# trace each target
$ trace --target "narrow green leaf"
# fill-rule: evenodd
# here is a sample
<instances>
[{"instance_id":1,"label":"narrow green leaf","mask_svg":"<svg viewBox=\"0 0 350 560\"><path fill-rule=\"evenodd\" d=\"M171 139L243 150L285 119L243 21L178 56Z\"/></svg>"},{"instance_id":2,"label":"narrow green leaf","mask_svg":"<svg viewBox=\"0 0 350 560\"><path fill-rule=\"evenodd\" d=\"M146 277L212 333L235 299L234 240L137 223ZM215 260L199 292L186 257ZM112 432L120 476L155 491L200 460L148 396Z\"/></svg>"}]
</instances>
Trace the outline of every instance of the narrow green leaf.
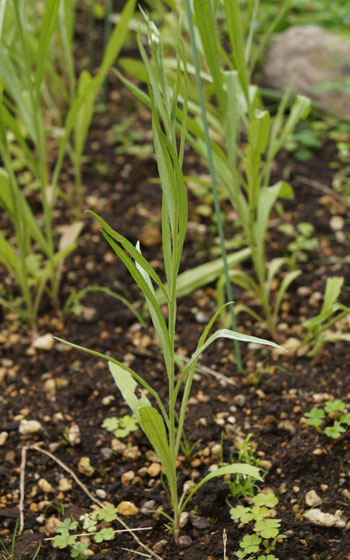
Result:
<instances>
[{"instance_id":1,"label":"narrow green leaf","mask_svg":"<svg viewBox=\"0 0 350 560\"><path fill-rule=\"evenodd\" d=\"M169 448L166 431L162 417L157 410L152 407L143 407L139 409L141 421L141 426L146 436L152 445L163 467L167 477L169 485L169 487L176 485L176 469L171 457L171 453Z\"/></svg>"},{"instance_id":2,"label":"narrow green leaf","mask_svg":"<svg viewBox=\"0 0 350 560\"><path fill-rule=\"evenodd\" d=\"M249 476L256 479L256 480L263 481L259 473L259 468L246 464L235 463L237 464L227 465L219 468L205 476L193 489L181 505L181 511L183 511L187 504L192 498L195 493L206 483L210 480L217 477L232 474Z\"/></svg>"},{"instance_id":3,"label":"narrow green leaf","mask_svg":"<svg viewBox=\"0 0 350 560\"><path fill-rule=\"evenodd\" d=\"M108 365L114 380L124 399L132 411L134 416L136 417L139 423L141 423L141 419L139 411L140 407L151 407L151 403L145 394L142 394L139 399L136 395L136 390L138 386L132 375L127 371L115 363L109 362Z\"/></svg>"},{"instance_id":4,"label":"narrow green leaf","mask_svg":"<svg viewBox=\"0 0 350 560\"><path fill-rule=\"evenodd\" d=\"M40 34L37 52L37 62L35 79L36 91L36 96L39 100L41 86L44 75L45 65L49 52L50 44L57 20L58 12L61 0L51 0L45 3L45 10L40 29Z\"/></svg>"}]
</instances>

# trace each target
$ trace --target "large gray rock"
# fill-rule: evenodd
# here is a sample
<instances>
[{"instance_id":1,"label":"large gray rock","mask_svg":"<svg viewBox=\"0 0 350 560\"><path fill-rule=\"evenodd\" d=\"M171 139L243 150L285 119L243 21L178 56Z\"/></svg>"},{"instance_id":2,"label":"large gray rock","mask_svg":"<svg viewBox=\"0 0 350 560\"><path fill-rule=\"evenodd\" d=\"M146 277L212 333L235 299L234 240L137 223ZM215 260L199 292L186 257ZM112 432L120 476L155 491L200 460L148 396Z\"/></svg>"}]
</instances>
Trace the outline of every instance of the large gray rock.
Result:
<instances>
[{"instance_id":1,"label":"large gray rock","mask_svg":"<svg viewBox=\"0 0 350 560\"><path fill-rule=\"evenodd\" d=\"M340 118L350 119L350 40L326 31L314 26L307 26L299 27L295 26L280 34L270 49L265 66L264 72L265 84L279 90L285 90L291 86L294 91L310 97L323 109ZM322 90L318 90L317 86L328 83L333 83L332 87L327 88L323 85Z\"/></svg>"}]
</instances>

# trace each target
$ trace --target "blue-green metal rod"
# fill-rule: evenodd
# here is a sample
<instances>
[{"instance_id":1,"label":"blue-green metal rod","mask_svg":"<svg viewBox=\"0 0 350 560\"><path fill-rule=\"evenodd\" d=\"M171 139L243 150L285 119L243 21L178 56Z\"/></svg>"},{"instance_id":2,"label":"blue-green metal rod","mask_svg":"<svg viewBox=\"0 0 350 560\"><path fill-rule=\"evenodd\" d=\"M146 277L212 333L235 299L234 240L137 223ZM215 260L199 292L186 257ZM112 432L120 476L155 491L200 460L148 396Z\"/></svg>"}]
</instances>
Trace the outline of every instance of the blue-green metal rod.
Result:
<instances>
[{"instance_id":1,"label":"blue-green metal rod","mask_svg":"<svg viewBox=\"0 0 350 560\"><path fill-rule=\"evenodd\" d=\"M200 71L193 24L191 9L190 4L190 0L185 0L187 17L190 37L193 56L195 67L196 78L201 110L206 145L214 199L214 203L220 240L221 253L224 265L227 299L231 302L229 306L232 326L233 330L237 330L233 302L232 289L227 261L227 254L224 241L224 230L221 216L219 200L217 189L216 177L208 129L208 125L202 84L200 75ZM240 373L244 373L238 341L234 341L235 351L238 369Z\"/></svg>"}]
</instances>

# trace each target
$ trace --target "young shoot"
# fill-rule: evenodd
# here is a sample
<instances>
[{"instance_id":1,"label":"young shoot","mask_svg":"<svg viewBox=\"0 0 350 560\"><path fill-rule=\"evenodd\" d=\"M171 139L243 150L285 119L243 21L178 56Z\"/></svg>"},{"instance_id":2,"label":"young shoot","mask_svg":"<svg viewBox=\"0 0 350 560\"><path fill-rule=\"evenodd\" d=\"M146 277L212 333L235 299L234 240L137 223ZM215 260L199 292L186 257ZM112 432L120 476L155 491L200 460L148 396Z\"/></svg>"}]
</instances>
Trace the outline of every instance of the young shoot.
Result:
<instances>
[{"instance_id":1,"label":"young shoot","mask_svg":"<svg viewBox=\"0 0 350 560\"><path fill-rule=\"evenodd\" d=\"M162 234L163 260L166 283L163 283L155 270L142 254L139 243L135 246L111 227L99 216L91 212L102 226L102 234L127 269L145 298L158 339L168 386L167 398L163 400L159 393L138 373L116 358L69 343L73 347L83 349L91 354L108 360L110 371L118 387L158 457L165 474L172 511L172 522L175 541L179 543L180 527L180 516L193 496L208 481L215 477L239 473L260 479L259 470L255 466L238 463L221 467L203 477L188 494L178 486L177 461L182 442L187 408L197 361L206 348L220 338L250 342L277 347L277 345L266 340L225 329L209 334L222 309L216 312L205 328L189 361L177 377L175 343L177 310L176 291L177 281L188 221L187 193L182 168L186 130L184 121L178 138L176 131L176 112L182 91L182 112L187 111L187 70L182 41L178 38L178 53L176 82L170 87L164 71L162 46L157 28L146 18L147 37L151 57L148 58L140 36L138 36L139 49L146 69L152 115L152 131L162 192ZM159 304L155 295L155 287L161 290L167 307L166 312ZM148 393L138 391L139 386L146 389Z\"/></svg>"}]
</instances>

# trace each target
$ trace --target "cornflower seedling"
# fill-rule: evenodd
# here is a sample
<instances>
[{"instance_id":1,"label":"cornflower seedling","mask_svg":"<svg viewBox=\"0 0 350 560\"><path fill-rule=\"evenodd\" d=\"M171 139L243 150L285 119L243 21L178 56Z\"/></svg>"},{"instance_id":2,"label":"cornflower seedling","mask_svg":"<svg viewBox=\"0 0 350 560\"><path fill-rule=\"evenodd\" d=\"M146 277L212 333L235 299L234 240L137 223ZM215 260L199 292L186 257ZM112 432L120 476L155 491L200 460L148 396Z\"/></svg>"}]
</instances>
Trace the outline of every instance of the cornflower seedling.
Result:
<instances>
[{"instance_id":1,"label":"cornflower seedling","mask_svg":"<svg viewBox=\"0 0 350 560\"><path fill-rule=\"evenodd\" d=\"M227 465L205 475L187 495L186 488L181 492L178 486L177 459L183 435L186 413L197 361L201 354L214 342L220 338L256 343L280 348L277 344L251 336L225 329L218 330L209 336L210 331L223 308L218 309L203 331L191 358L176 378L175 330L176 326L176 285L188 221L188 206L185 182L182 170L185 136L185 124L181 130L180 139L176 135L176 115L180 90L183 94L183 111L187 106L187 70L185 57L179 55L176 82L173 88L168 85L163 66L163 53L157 28L146 18L147 34L151 56L149 60L139 34L138 41L139 47L147 72L152 114L152 130L162 191L162 242L166 284L162 282L155 270L142 254L139 243L135 246L123 236L111 228L102 218L91 212L101 224L103 236L124 264L144 295L158 339L168 383L167 399L163 400L157 391L139 374L115 358L69 343L73 347L78 348L108 360L111 373L124 398L156 453L165 473L173 515L165 514L172 522L175 541L179 543L180 527L180 516L191 499L204 484L215 477L240 473L260 479L259 470L254 466L242 464ZM154 285L160 289L166 301L167 311L165 317L156 297ZM139 385L147 390L147 394L138 392ZM179 53L183 53L183 45L179 38Z\"/></svg>"},{"instance_id":2,"label":"cornflower seedling","mask_svg":"<svg viewBox=\"0 0 350 560\"><path fill-rule=\"evenodd\" d=\"M318 431L323 433L329 437L337 440L347 429L350 424L350 413L345 411L346 406L345 403L339 400L335 400L333 401L327 401L323 408L313 408L304 415L307 419L307 424L314 427Z\"/></svg>"}]
</instances>

